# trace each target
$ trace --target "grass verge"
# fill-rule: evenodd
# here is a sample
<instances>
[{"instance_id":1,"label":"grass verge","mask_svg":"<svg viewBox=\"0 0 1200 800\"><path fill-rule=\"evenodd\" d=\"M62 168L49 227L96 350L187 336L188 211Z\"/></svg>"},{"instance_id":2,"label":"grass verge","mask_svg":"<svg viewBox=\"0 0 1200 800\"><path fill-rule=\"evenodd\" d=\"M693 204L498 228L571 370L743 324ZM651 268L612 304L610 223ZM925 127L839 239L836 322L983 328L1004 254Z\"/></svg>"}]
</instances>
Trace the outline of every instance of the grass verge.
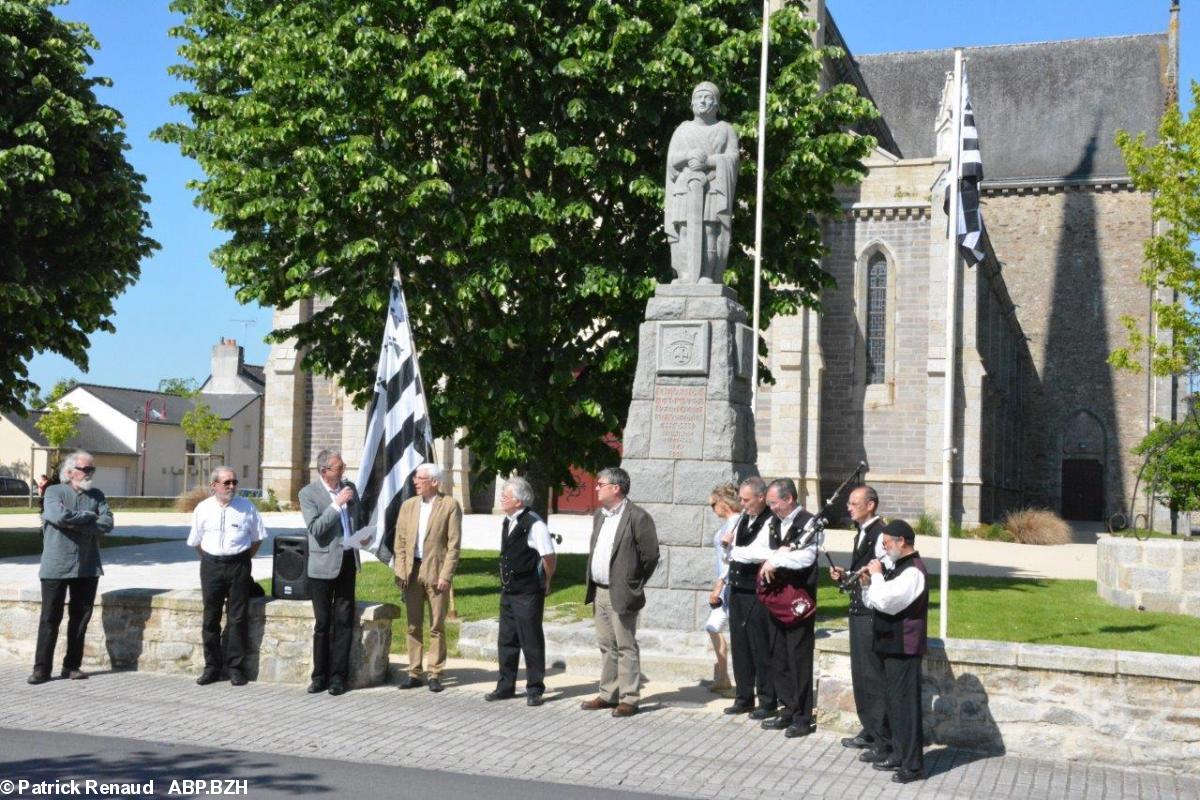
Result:
<instances>
[{"instance_id":1,"label":"grass verge","mask_svg":"<svg viewBox=\"0 0 1200 800\"><path fill-rule=\"evenodd\" d=\"M42 551L42 537L40 531L0 529L0 559L33 555L40 555ZM149 544L170 541L166 538L118 536L109 535L101 538L100 545L101 549L143 544Z\"/></svg>"}]
</instances>

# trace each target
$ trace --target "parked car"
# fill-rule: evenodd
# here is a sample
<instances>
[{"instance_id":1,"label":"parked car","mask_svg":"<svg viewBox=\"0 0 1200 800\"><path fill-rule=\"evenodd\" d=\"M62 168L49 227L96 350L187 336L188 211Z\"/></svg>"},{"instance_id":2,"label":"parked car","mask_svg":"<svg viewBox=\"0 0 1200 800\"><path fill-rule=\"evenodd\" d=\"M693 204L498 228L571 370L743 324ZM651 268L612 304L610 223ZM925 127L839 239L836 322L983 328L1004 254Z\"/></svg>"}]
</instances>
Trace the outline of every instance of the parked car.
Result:
<instances>
[{"instance_id":1,"label":"parked car","mask_svg":"<svg viewBox=\"0 0 1200 800\"><path fill-rule=\"evenodd\" d=\"M30 491L29 484L20 479L5 477L0 477L0 496L30 496Z\"/></svg>"}]
</instances>

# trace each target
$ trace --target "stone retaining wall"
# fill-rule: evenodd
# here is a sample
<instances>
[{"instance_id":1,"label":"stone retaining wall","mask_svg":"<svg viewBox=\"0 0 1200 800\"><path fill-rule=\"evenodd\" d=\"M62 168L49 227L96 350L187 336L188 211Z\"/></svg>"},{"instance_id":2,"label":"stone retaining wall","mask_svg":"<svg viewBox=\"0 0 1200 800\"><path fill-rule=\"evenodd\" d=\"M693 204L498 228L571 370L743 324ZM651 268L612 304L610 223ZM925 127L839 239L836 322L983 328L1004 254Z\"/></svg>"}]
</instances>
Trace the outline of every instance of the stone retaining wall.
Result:
<instances>
[{"instance_id":1,"label":"stone retaining wall","mask_svg":"<svg viewBox=\"0 0 1200 800\"><path fill-rule=\"evenodd\" d=\"M1086 648L955 639L932 640L923 664L924 731L927 745L950 745L987 753L1006 753L1200 775L1200 658ZM818 725L850 733L859 731L850 678L849 643L846 631L818 631L816 657ZM695 680L712 677L712 656L704 632L638 631L644 673L656 679ZM547 625L547 663L559 662L584 677L599 677L599 655L590 621L564 625ZM474 622L462 626L458 649L465 656L495 660L496 623Z\"/></svg>"},{"instance_id":2,"label":"stone retaining wall","mask_svg":"<svg viewBox=\"0 0 1200 800\"><path fill-rule=\"evenodd\" d=\"M1115 605L1149 611L1185 614L1200 617L1200 541L1154 538L1141 541L1131 537L1100 535L1097 546L1097 591L1100 597Z\"/></svg>"},{"instance_id":3,"label":"stone retaining wall","mask_svg":"<svg viewBox=\"0 0 1200 800\"><path fill-rule=\"evenodd\" d=\"M132 669L157 672L199 674L204 665L201 629L203 603L199 590L123 589L99 594L85 642L84 669ZM261 598L249 602L249 650L245 671L251 680L286 683L305 683L310 679L313 618L310 602ZM359 688L387 682L392 619L400 612L394 605L359 603L356 614L356 636L351 657L350 688ZM32 664L41 605L39 587L0 586L0 659ZM65 614L52 670L57 673L65 646Z\"/></svg>"}]
</instances>

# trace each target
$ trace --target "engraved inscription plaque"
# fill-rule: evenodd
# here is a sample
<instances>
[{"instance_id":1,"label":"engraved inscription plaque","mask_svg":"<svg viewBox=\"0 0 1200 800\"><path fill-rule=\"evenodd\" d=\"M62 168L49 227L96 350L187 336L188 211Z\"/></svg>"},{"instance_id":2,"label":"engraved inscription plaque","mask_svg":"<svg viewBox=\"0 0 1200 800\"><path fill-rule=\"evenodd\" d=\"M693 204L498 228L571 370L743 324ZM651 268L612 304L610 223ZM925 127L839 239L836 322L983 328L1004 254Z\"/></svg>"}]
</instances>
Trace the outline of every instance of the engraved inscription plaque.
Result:
<instances>
[{"instance_id":1,"label":"engraved inscription plaque","mask_svg":"<svg viewBox=\"0 0 1200 800\"><path fill-rule=\"evenodd\" d=\"M709 355L710 327L707 321L697 322L659 322L657 332L657 373L661 375L707 375L709 368Z\"/></svg>"},{"instance_id":2,"label":"engraved inscription plaque","mask_svg":"<svg viewBox=\"0 0 1200 800\"><path fill-rule=\"evenodd\" d=\"M705 386L675 386L657 385L655 389L655 395L652 415L651 458L698 459L702 457L705 422Z\"/></svg>"}]
</instances>

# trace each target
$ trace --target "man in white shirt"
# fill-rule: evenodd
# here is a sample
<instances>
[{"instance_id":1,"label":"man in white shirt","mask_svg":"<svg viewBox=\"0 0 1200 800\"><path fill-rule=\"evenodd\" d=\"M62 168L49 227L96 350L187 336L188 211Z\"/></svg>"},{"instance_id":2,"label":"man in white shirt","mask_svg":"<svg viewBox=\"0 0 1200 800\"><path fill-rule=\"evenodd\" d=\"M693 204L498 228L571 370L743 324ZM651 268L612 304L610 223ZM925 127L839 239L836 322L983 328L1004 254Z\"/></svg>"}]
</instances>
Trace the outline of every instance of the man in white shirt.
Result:
<instances>
[{"instance_id":1,"label":"man in white shirt","mask_svg":"<svg viewBox=\"0 0 1200 800\"><path fill-rule=\"evenodd\" d=\"M247 499L236 495L238 480L233 468L218 465L210 474L212 496L196 505L187 542L200 556L200 574L203 603L202 636L206 666L196 682L203 686L218 681L223 667L228 669L230 683L235 686L244 685L247 681L243 668L248 632L248 605L251 576L251 561L267 535L262 519L254 505ZM222 653L221 612L227 601L227 652Z\"/></svg>"},{"instance_id":2,"label":"man in white shirt","mask_svg":"<svg viewBox=\"0 0 1200 800\"><path fill-rule=\"evenodd\" d=\"M602 659L598 696L580 704L583 710L611 709L613 717L628 717L637 713L640 694L640 651L636 638L638 613L645 604L644 588L659 563L659 547L655 524L649 513L627 499L630 488L630 475L621 468L606 468L597 475L596 492L601 508L595 515L588 560L585 604L592 603L598 644Z\"/></svg>"},{"instance_id":3,"label":"man in white shirt","mask_svg":"<svg viewBox=\"0 0 1200 800\"><path fill-rule=\"evenodd\" d=\"M880 560L872 560L868 566L870 581L864 596L867 604L874 609L874 650L883 660L887 702L887 721L891 732L890 755L872 765L875 769L896 771L892 782L905 783L924 779L921 680L921 661L927 650L927 623L929 599L927 570L915 547L915 532L904 520L891 520L882 531L885 551L893 566L886 570Z\"/></svg>"},{"instance_id":4,"label":"man in white shirt","mask_svg":"<svg viewBox=\"0 0 1200 800\"><path fill-rule=\"evenodd\" d=\"M772 517L766 502L767 486L760 477L754 476L741 481L738 492L743 513L734 531L728 571L730 648L736 688L735 703L724 710L725 715L749 714L751 719L764 720L777 714L778 698L770 670L769 615L757 598L758 572L763 562L771 555L769 521ZM756 693L758 705L755 709Z\"/></svg>"},{"instance_id":5,"label":"man in white shirt","mask_svg":"<svg viewBox=\"0 0 1200 800\"><path fill-rule=\"evenodd\" d=\"M500 494L500 506L505 515L501 530L499 563L501 586L498 644L499 677L496 689L484 696L486 701L495 701L514 697L520 656L524 652L526 670L526 701L528 706L539 706L543 703L545 664L545 649L543 625L544 604L556 566L556 556L552 539L546 523L528 507L534 500L534 492L528 481L518 476L505 481Z\"/></svg>"}]
</instances>

